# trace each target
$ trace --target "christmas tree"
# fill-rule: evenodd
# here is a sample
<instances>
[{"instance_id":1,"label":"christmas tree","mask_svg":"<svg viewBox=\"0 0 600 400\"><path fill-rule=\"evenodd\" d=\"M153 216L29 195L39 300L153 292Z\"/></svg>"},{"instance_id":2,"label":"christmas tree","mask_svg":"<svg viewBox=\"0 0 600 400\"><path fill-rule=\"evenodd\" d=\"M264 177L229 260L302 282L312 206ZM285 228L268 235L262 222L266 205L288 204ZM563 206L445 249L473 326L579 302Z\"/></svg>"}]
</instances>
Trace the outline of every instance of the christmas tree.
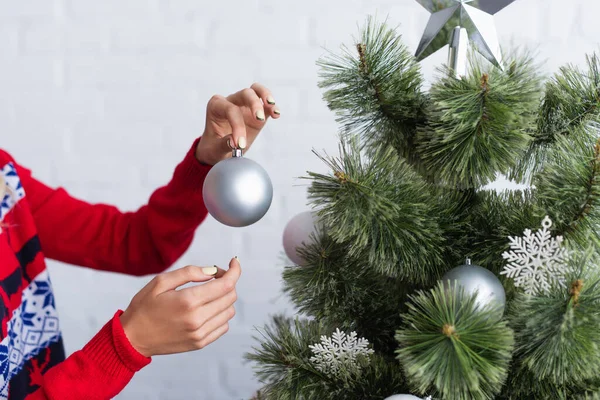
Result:
<instances>
[{"instance_id":1,"label":"christmas tree","mask_svg":"<svg viewBox=\"0 0 600 400\"><path fill-rule=\"evenodd\" d=\"M600 288L598 262L600 171L600 58L590 54L585 69L569 65L545 79L532 56L521 50L501 57L491 46L462 58L465 31L447 29L459 24L448 17L448 23L422 42L420 58L456 38L450 49L449 65L441 67L429 90L424 92L418 58L409 52L396 30L369 18L354 46L319 60L324 97L342 127L339 156L317 154L329 168L330 174L307 173L309 200L315 211L306 218L314 222L314 233L298 233L300 226L288 225L296 236L308 235L296 249L298 257L283 272L285 291L297 308L300 316L277 315L260 333L255 350L247 356L255 365L258 377L264 386L255 398L279 400L310 399L409 399L408 394L435 399L577 399L600 398ZM497 191L488 187L501 174L522 185L523 189ZM476 38L478 22L474 11L467 27L471 39Z\"/></svg>"}]
</instances>

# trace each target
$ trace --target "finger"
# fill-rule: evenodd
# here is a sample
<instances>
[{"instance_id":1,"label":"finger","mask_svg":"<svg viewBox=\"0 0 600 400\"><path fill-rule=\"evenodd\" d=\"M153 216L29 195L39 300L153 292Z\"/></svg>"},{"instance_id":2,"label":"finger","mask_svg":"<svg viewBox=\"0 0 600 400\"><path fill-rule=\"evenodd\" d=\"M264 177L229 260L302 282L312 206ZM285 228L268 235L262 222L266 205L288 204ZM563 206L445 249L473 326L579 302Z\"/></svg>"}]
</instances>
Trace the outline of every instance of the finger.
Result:
<instances>
[{"instance_id":1,"label":"finger","mask_svg":"<svg viewBox=\"0 0 600 400\"><path fill-rule=\"evenodd\" d=\"M191 287L181 290L181 292L191 292L195 299L196 304L200 305L204 305L224 296L233 291L241 274L241 268L238 260L235 258L230 261L229 269L219 278L200 286ZM182 293L182 295L187 296L187 293Z\"/></svg>"},{"instance_id":2,"label":"finger","mask_svg":"<svg viewBox=\"0 0 600 400\"><path fill-rule=\"evenodd\" d=\"M236 148L232 142L232 135L230 134L225 136L217 138L218 142L217 140L216 149L217 153L222 154L231 153L234 148Z\"/></svg>"},{"instance_id":3,"label":"finger","mask_svg":"<svg viewBox=\"0 0 600 400\"><path fill-rule=\"evenodd\" d=\"M213 279L218 272L219 272L217 267L207 267L188 266L158 275L152 280L153 290L157 293L163 293L170 290L174 290L181 286L191 282L204 282Z\"/></svg>"},{"instance_id":4,"label":"finger","mask_svg":"<svg viewBox=\"0 0 600 400\"><path fill-rule=\"evenodd\" d=\"M217 273L213 276L216 278L221 278L225 275L227 271L221 268L217 267Z\"/></svg>"},{"instance_id":5,"label":"finger","mask_svg":"<svg viewBox=\"0 0 600 400\"><path fill-rule=\"evenodd\" d=\"M247 88L240 91L228 97L228 100L233 103L240 107L245 106L251 109L253 114L258 121L264 122L266 119L265 109L263 103L257 93L252 89Z\"/></svg>"},{"instance_id":6,"label":"finger","mask_svg":"<svg viewBox=\"0 0 600 400\"><path fill-rule=\"evenodd\" d=\"M265 113L269 116L275 119L279 118L281 114L279 107L277 106L274 98L270 90L263 85L258 83L254 83L251 87L262 100L264 104Z\"/></svg>"},{"instance_id":7,"label":"finger","mask_svg":"<svg viewBox=\"0 0 600 400\"><path fill-rule=\"evenodd\" d=\"M199 346L197 347L203 348L209 345L215 341L228 332L229 328L229 324L227 323L223 325L222 325L213 331L208 335L199 341Z\"/></svg>"},{"instance_id":8,"label":"finger","mask_svg":"<svg viewBox=\"0 0 600 400\"><path fill-rule=\"evenodd\" d=\"M224 276L228 274L234 278L236 282L238 282L237 281L241 275L241 266L238 258L235 255L235 257L231 259L229 263L229 267Z\"/></svg>"},{"instance_id":9,"label":"finger","mask_svg":"<svg viewBox=\"0 0 600 400\"><path fill-rule=\"evenodd\" d=\"M233 290L225 295L211 302L204 304L196 310L196 314L194 320L199 322L201 324L200 327L204 325L207 321L211 319L233 306L237 299L237 294L235 290Z\"/></svg>"},{"instance_id":10,"label":"finger","mask_svg":"<svg viewBox=\"0 0 600 400\"><path fill-rule=\"evenodd\" d=\"M246 148L246 126L242 110L236 105L232 103L222 96L214 96L209 103L209 114L213 113L217 118L226 119L232 128L231 139L233 141L232 145L242 148Z\"/></svg>"},{"instance_id":11,"label":"finger","mask_svg":"<svg viewBox=\"0 0 600 400\"><path fill-rule=\"evenodd\" d=\"M233 306L229 306L229 307L223 310L205 323L195 332L194 332L196 336L200 341L206 337L221 326L228 323L235 315L235 310Z\"/></svg>"}]
</instances>

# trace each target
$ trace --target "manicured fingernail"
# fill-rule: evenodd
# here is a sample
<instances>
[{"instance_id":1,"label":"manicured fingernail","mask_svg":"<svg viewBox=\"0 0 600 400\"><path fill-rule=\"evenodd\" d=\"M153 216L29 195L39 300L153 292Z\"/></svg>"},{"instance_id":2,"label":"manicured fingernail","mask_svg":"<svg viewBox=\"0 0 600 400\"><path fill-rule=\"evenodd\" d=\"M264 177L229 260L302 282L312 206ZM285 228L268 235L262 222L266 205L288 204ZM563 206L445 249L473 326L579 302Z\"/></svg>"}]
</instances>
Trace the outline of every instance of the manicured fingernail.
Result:
<instances>
[{"instance_id":1,"label":"manicured fingernail","mask_svg":"<svg viewBox=\"0 0 600 400\"><path fill-rule=\"evenodd\" d=\"M230 138L229 140L228 138L227 143L230 149L233 149L232 143Z\"/></svg>"},{"instance_id":2,"label":"manicured fingernail","mask_svg":"<svg viewBox=\"0 0 600 400\"><path fill-rule=\"evenodd\" d=\"M272 104L271 105L275 104L275 101L272 96L268 96L267 99L268 104Z\"/></svg>"},{"instance_id":3,"label":"manicured fingernail","mask_svg":"<svg viewBox=\"0 0 600 400\"><path fill-rule=\"evenodd\" d=\"M274 111L273 112L278 115L281 115L281 113L279 109L274 109Z\"/></svg>"},{"instance_id":4,"label":"manicured fingernail","mask_svg":"<svg viewBox=\"0 0 600 400\"><path fill-rule=\"evenodd\" d=\"M211 276L216 275L218 268L215 266L211 267L203 267L202 270L203 274Z\"/></svg>"},{"instance_id":5,"label":"manicured fingernail","mask_svg":"<svg viewBox=\"0 0 600 400\"><path fill-rule=\"evenodd\" d=\"M264 121L265 120L265 116L263 111L261 110L260 110L256 112L256 118L261 121Z\"/></svg>"},{"instance_id":6,"label":"manicured fingernail","mask_svg":"<svg viewBox=\"0 0 600 400\"><path fill-rule=\"evenodd\" d=\"M243 149L245 148L247 143L246 142L246 138L244 137L240 137L238 141L238 144L239 148Z\"/></svg>"}]
</instances>

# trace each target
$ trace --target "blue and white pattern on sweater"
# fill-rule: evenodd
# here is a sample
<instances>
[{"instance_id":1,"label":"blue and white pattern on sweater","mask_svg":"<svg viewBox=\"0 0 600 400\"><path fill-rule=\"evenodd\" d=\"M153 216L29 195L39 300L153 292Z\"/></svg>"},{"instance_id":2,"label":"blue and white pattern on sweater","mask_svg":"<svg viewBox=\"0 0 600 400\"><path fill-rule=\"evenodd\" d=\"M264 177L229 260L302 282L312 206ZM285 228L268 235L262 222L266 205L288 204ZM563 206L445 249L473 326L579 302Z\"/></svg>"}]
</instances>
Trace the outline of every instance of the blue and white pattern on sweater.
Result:
<instances>
[{"instance_id":1,"label":"blue and white pattern on sweater","mask_svg":"<svg viewBox=\"0 0 600 400\"><path fill-rule=\"evenodd\" d=\"M11 318L7 325L7 334L0 343L0 400L8 399L10 380L21 371L27 362L52 344L60 340L61 335L51 282L48 270L46 269L39 273L21 293L21 302L18 308L13 311ZM9 189L0 201L0 222L11 211L19 201L25 197L25 192L13 163L7 163L0 171Z\"/></svg>"},{"instance_id":2,"label":"blue and white pattern on sweater","mask_svg":"<svg viewBox=\"0 0 600 400\"><path fill-rule=\"evenodd\" d=\"M0 201L0 220L1 222L8 213L25 195L25 191L22 185L13 163L7 163L0 171L4 179L8 189Z\"/></svg>"},{"instance_id":3,"label":"blue and white pattern on sweater","mask_svg":"<svg viewBox=\"0 0 600 400\"><path fill-rule=\"evenodd\" d=\"M0 344L0 399L8 399L8 393L9 383L12 377L21 370L26 362L54 342L58 341L61 336L58 317L48 270L43 270L22 293L22 301L20 307L14 311L8 326L8 334Z\"/></svg>"}]
</instances>

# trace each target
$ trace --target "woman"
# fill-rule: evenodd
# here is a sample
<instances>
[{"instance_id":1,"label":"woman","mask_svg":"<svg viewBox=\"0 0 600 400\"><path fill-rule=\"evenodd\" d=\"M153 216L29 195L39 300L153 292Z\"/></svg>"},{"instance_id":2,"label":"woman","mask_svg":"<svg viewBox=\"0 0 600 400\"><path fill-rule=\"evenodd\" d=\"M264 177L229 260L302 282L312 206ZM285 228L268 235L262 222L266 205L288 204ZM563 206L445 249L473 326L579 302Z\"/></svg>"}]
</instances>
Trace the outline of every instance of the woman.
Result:
<instances>
[{"instance_id":1,"label":"woman","mask_svg":"<svg viewBox=\"0 0 600 400\"><path fill-rule=\"evenodd\" d=\"M72 197L64 190L50 188L34 178L30 171L13 160L8 153L0 150L0 314L2 320L0 340L0 399L87 399L110 399L122 391L136 372L151 362L151 356L192 351L205 347L227 332L229 320L234 316L235 288L241 272L237 257L231 260L227 271L214 267L187 267L158 275L136 295L124 312L119 310L85 347L65 359L65 355L50 280L43 257L76 265L139 276L162 272L174 264L190 245L196 229L208 214L202 200L203 182L211 166L230 155L232 146L249 149L269 117L276 119L281 115L269 90L260 84L227 97L215 96L208 102L205 132L193 144L183 160L175 169L171 181L154 192L146 205L134 212L124 213L112 206L101 204L92 205ZM201 285L175 290L189 282L207 282Z\"/></svg>"}]
</instances>

